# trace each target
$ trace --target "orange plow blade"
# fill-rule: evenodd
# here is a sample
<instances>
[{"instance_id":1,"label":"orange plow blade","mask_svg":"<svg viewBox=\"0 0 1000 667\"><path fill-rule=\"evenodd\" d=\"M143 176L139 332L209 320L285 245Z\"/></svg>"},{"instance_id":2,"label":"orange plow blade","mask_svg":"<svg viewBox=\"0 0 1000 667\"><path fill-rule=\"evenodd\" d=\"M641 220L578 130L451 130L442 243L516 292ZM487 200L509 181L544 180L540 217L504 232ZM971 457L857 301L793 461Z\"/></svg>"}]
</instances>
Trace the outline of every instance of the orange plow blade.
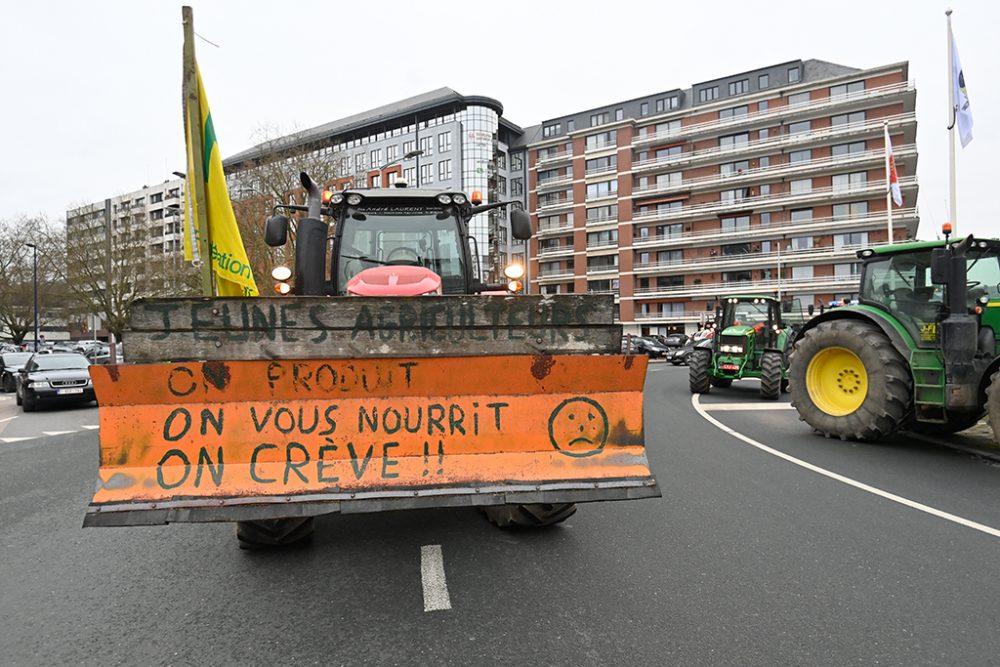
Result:
<instances>
[{"instance_id":1,"label":"orange plow blade","mask_svg":"<svg viewBox=\"0 0 1000 667\"><path fill-rule=\"evenodd\" d=\"M232 521L413 508L613 500L660 496L644 451L643 392L647 358L629 356L542 356L439 357L319 360L229 361L99 366L90 369L100 404L100 465L98 486L85 519L86 526L148 525L182 521Z\"/></svg>"}]
</instances>

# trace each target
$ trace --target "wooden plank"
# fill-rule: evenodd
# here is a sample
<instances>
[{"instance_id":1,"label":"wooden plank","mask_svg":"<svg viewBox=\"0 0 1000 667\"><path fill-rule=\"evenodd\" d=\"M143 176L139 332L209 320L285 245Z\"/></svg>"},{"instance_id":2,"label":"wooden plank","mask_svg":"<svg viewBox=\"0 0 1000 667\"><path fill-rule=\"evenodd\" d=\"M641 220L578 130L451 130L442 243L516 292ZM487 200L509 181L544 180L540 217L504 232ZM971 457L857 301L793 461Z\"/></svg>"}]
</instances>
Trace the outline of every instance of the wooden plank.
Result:
<instances>
[{"instance_id":1,"label":"wooden plank","mask_svg":"<svg viewBox=\"0 0 1000 667\"><path fill-rule=\"evenodd\" d=\"M613 324L613 295L482 296L477 294L452 296L398 297L375 298L361 297L280 297L173 299L139 300L131 305L130 324L131 330L156 332L221 330L232 331L275 331L291 329L348 330L420 330L527 327L536 328L584 327Z\"/></svg>"},{"instance_id":2,"label":"wooden plank","mask_svg":"<svg viewBox=\"0 0 1000 667\"><path fill-rule=\"evenodd\" d=\"M569 354L619 354L621 347L621 326L611 324L582 327L480 327L420 329L316 329L212 330L155 332L145 331L126 331L124 335L125 357L129 363L146 363L164 361L351 358L510 355Z\"/></svg>"}]
</instances>

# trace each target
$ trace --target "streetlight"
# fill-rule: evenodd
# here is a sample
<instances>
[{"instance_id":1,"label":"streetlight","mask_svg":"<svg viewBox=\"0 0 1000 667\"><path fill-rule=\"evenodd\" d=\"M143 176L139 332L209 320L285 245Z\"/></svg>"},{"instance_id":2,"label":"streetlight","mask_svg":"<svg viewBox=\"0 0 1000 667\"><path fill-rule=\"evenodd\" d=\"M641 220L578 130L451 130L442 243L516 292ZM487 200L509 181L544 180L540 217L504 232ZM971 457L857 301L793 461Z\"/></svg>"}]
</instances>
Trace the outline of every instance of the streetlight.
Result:
<instances>
[{"instance_id":1,"label":"streetlight","mask_svg":"<svg viewBox=\"0 0 1000 667\"><path fill-rule=\"evenodd\" d=\"M387 168L401 162L412 159L421 155L425 152L421 149L411 151L402 156L384 164L378 168L380 187L383 171Z\"/></svg>"},{"instance_id":2,"label":"streetlight","mask_svg":"<svg viewBox=\"0 0 1000 667\"><path fill-rule=\"evenodd\" d=\"M37 246L33 243L24 243L25 246L32 248L33 252L33 285L34 319L34 351L38 352L39 337L38 302L37 260Z\"/></svg>"}]
</instances>

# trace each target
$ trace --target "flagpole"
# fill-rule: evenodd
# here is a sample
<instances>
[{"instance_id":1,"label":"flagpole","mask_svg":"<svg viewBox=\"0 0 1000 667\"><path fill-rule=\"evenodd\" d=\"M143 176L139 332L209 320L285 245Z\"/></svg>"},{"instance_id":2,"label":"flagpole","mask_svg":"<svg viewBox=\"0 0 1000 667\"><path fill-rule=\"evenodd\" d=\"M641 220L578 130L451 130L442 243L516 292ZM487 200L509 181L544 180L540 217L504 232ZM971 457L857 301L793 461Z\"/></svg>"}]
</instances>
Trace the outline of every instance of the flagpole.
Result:
<instances>
[{"instance_id":1,"label":"flagpole","mask_svg":"<svg viewBox=\"0 0 1000 667\"><path fill-rule=\"evenodd\" d=\"M886 194L886 201L888 240L889 245L894 242L893 235L892 185L891 182L890 159L889 149L890 145L889 128L889 124L887 120L883 122L884 136L884 159Z\"/></svg>"},{"instance_id":2,"label":"flagpole","mask_svg":"<svg viewBox=\"0 0 1000 667\"><path fill-rule=\"evenodd\" d=\"M191 223L197 225L198 233L198 253L202 295L209 297L213 296L211 247L208 227L205 191L204 148L203 129L201 119L200 100L194 42L193 15L191 7L182 6L182 18L184 35L183 56L183 101L186 127L191 134L189 139L196 148L193 161L188 170L187 178L190 185L188 191L195 200L193 210L195 219Z\"/></svg>"},{"instance_id":3,"label":"flagpole","mask_svg":"<svg viewBox=\"0 0 1000 667\"><path fill-rule=\"evenodd\" d=\"M955 87L953 53L954 53L951 20L952 8L945 11L947 19L948 83L948 111L949 133L948 141L949 149L949 211L950 221L954 235L958 234L957 219L956 178L956 165L955 130L957 123L957 109L954 91Z\"/></svg>"}]
</instances>

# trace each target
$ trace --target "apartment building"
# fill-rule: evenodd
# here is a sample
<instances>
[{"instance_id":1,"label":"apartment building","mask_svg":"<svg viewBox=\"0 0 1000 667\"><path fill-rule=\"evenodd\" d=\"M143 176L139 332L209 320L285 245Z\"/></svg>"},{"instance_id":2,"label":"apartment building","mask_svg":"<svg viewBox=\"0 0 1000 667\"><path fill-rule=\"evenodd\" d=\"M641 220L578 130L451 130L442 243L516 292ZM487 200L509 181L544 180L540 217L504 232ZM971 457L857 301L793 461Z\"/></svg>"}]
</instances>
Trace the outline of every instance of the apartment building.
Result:
<instances>
[{"instance_id":1,"label":"apartment building","mask_svg":"<svg viewBox=\"0 0 1000 667\"><path fill-rule=\"evenodd\" d=\"M551 119L527 129L511 149L523 166L528 190L528 207L538 232L531 242L529 273L532 293L614 293L619 319L632 333L694 332L713 312L713 300L720 295L737 292L774 293L807 313L857 295L857 248L888 241L884 128L888 126L904 201L891 212L894 240L914 237L918 223L917 211L915 90L905 62L862 70L817 60L795 60Z\"/></svg>"},{"instance_id":2,"label":"apartment building","mask_svg":"<svg viewBox=\"0 0 1000 667\"><path fill-rule=\"evenodd\" d=\"M327 184L335 189L388 187L404 177L410 187L458 190L469 193L479 190L485 204L513 198L524 201L523 175L519 193L511 193L510 171L523 172L523 165L508 161L509 144L523 133L520 127L503 118L503 105L489 97L462 95L449 88L442 88L282 137L226 158L223 163L233 201L268 195L255 167L272 159L296 159L287 156L307 155L332 165ZM470 222L470 230L480 254L481 278L490 282L502 281L502 271L514 253L523 252L523 245L512 245L507 211L501 208L475 216ZM304 203L302 190L293 188L280 194L288 202Z\"/></svg>"}]
</instances>

